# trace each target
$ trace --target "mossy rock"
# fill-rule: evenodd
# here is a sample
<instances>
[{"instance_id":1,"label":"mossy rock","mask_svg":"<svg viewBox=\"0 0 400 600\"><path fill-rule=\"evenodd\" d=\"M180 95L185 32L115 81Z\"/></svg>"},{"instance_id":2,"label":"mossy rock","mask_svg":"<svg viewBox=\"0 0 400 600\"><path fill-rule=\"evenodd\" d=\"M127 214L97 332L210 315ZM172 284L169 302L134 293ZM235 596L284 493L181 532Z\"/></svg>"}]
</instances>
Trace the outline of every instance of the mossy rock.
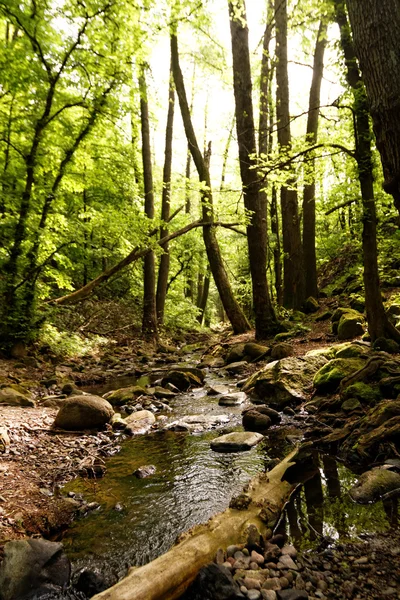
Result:
<instances>
[{"instance_id":1,"label":"mossy rock","mask_svg":"<svg viewBox=\"0 0 400 600\"><path fill-rule=\"evenodd\" d=\"M305 355L305 357L309 357L322 356L326 358L327 360L331 360L335 358L336 356L336 348L335 346L331 346L329 347L315 348L315 349L308 351Z\"/></svg>"},{"instance_id":2,"label":"mossy rock","mask_svg":"<svg viewBox=\"0 0 400 600\"><path fill-rule=\"evenodd\" d=\"M353 500L360 503L368 503L377 501L385 494L397 489L400 488L400 474L384 467L378 467L366 472L362 474L358 482L349 492L350 495Z\"/></svg>"},{"instance_id":3,"label":"mossy rock","mask_svg":"<svg viewBox=\"0 0 400 600\"><path fill-rule=\"evenodd\" d=\"M356 344L346 343L348 344L342 344L336 347L339 349L335 353L335 358L353 358L360 357L365 355L370 351L367 347Z\"/></svg>"},{"instance_id":4,"label":"mossy rock","mask_svg":"<svg viewBox=\"0 0 400 600\"><path fill-rule=\"evenodd\" d=\"M181 391L186 391L192 387L200 387L202 384L201 380L189 371L176 371L172 370L162 379L161 384L162 387L166 387L168 383L171 384Z\"/></svg>"},{"instance_id":5,"label":"mossy rock","mask_svg":"<svg viewBox=\"0 0 400 600\"><path fill-rule=\"evenodd\" d=\"M382 337L378 337L374 342L373 345L373 349L386 352L390 354L394 354L399 352L399 344L395 341L394 340Z\"/></svg>"},{"instance_id":6,"label":"mossy rock","mask_svg":"<svg viewBox=\"0 0 400 600\"><path fill-rule=\"evenodd\" d=\"M292 314L289 316L289 320L293 322L301 322L306 318L306 314L305 313L301 311L293 310Z\"/></svg>"},{"instance_id":7,"label":"mossy rock","mask_svg":"<svg viewBox=\"0 0 400 600\"><path fill-rule=\"evenodd\" d=\"M16 384L10 384L8 385L3 385L0 390L0 405L2 404L14 406L29 407L35 407L35 403L30 393L25 389L21 386Z\"/></svg>"},{"instance_id":8,"label":"mossy rock","mask_svg":"<svg viewBox=\"0 0 400 600\"><path fill-rule=\"evenodd\" d=\"M328 320L332 317L332 311L328 310L324 311L315 317L315 322L320 322Z\"/></svg>"},{"instance_id":9,"label":"mossy rock","mask_svg":"<svg viewBox=\"0 0 400 600\"><path fill-rule=\"evenodd\" d=\"M279 342L287 340L292 338L293 336L294 338L295 333L292 329L291 331L283 332L279 333L275 335L274 340L275 342Z\"/></svg>"},{"instance_id":10,"label":"mossy rock","mask_svg":"<svg viewBox=\"0 0 400 600\"><path fill-rule=\"evenodd\" d=\"M249 358L253 360L257 359L269 353L269 347L259 344L252 342L248 343L246 343L244 347L244 356Z\"/></svg>"},{"instance_id":11,"label":"mossy rock","mask_svg":"<svg viewBox=\"0 0 400 600\"><path fill-rule=\"evenodd\" d=\"M229 350L225 360L226 364L228 364L241 361L244 359L245 353L245 344L238 344L236 345L231 347Z\"/></svg>"},{"instance_id":12,"label":"mossy rock","mask_svg":"<svg viewBox=\"0 0 400 600\"><path fill-rule=\"evenodd\" d=\"M136 400L140 396L147 394L147 390L140 386L130 386L123 388L106 393L103 397L113 406L120 406L131 403Z\"/></svg>"},{"instance_id":13,"label":"mossy rock","mask_svg":"<svg viewBox=\"0 0 400 600\"><path fill-rule=\"evenodd\" d=\"M349 398L342 403L341 408L343 411L347 412L351 412L353 411L362 409L362 405L360 401L356 398Z\"/></svg>"},{"instance_id":14,"label":"mossy rock","mask_svg":"<svg viewBox=\"0 0 400 600\"><path fill-rule=\"evenodd\" d=\"M365 311L365 298L359 295L353 295L353 296L350 300L350 304L351 308L361 313Z\"/></svg>"},{"instance_id":15,"label":"mossy rock","mask_svg":"<svg viewBox=\"0 0 400 600\"><path fill-rule=\"evenodd\" d=\"M316 374L313 381L314 386L319 392L326 393L334 392L339 386L340 382L346 377L354 373L363 367L365 363L364 359L356 358L348 358L350 359L337 358L330 361L321 368Z\"/></svg>"},{"instance_id":16,"label":"mossy rock","mask_svg":"<svg viewBox=\"0 0 400 600\"><path fill-rule=\"evenodd\" d=\"M382 397L381 393L378 387L369 385L365 383L360 381L353 384L349 386L345 389L341 395L343 399L355 398L366 404L373 405L380 401Z\"/></svg>"},{"instance_id":17,"label":"mossy rock","mask_svg":"<svg viewBox=\"0 0 400 600\"><path fill-rule=\"evenodd\" d=\"M294 351L293 346L289 343L285 342L281 342L274 345L271 350L271 357L276 360L279 360L293 355Z\"/></svg>"},{"instance_id":18,"label":"mossy rock","mask_svg":"<svg viewBox=\"0 0 400 600\"><path fill-rule=\"evenodd\" d=\"M308 314L314 313L318 311L320 307L317 300L314 297L310 296L304 301L303 308L305 313Z\"/></svg>"},{"instance_id":19,"label":"mossy rock","mask_svg":"<svg viewBox=\"0 0 400 600\"><path fill-rule=\"evenodd\" d=\"M360 336L365 332L363 324L365 319L359 313L355 315L351 313L344 313L340 319L338 326L337 333L339 340L345 340Z\"/></svg>"}]
</instances>

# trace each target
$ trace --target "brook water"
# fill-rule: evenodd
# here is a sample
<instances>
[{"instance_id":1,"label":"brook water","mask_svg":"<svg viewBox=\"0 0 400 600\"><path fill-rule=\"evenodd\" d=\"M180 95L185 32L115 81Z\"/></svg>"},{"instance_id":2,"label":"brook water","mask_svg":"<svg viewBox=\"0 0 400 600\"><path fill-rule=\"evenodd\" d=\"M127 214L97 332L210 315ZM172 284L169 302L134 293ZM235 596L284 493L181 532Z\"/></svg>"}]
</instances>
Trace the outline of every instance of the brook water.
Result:
<instances>
[{"instance_id":1,"label":"brook water","mask_svg":"<svg viewBox=\"0 0 400 600\"><path fill-rule=\"evenodd\" d=\"M224 415L228 423L221 423L215 430L201 433L162 432L136 436L123 443L121 452L109 459L105 478L96 480L78 479L67 486L66 490L83 495L86 500L98 502L100 506L86 517L76 520L63 539L64 546L75 567L89 566L101 570L110 585L125 574L129 566L146 564L170 548L179 534L198 523L204 522L214 514L226 508L232 496L237 494L251 477L268 468L272 458L281 458L292 449L295 442L301 435L294 417L286 418L280 426L271 430L262 443L248 452L232 453L215 453L210 448L210 441L220 433L220 428L239 428L244 405L232 408L219 406L216 397L208 396L206 388L176 397L171 403L172 412L164 416L169 423L186 415ZM369 506L362 506L353 503L347 493L358 477L330 457L318 457L311 473L298 474L308 481L296 490L278 526L299 546L320 542L322 538L350 539L369 532L387 530L392 523L396 513L380 502ZM153 464L156 468L155 474L148 478L138 479L133 473L138 467ZM234 381L217 379L219 383L237 391ZM214 377L206 378L206 385L218 382Z\"/></svg>"}]
</instances>

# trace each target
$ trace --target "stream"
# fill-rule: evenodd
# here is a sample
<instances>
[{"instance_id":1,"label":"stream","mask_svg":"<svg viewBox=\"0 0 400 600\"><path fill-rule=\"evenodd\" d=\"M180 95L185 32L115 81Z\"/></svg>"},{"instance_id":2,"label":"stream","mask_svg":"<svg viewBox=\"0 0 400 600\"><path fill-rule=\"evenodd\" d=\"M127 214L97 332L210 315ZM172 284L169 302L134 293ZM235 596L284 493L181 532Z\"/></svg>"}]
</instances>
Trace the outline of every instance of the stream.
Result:
<instances>
[{"instance_id":1,"label":"stream","mask_svg":"<svg viewBox=\"0 0 400 600\"><path fill-rule=\"evenodd\" d=\"M63 492L100 504L97 509L76 520L64 535L62 540L66 551L76 570L84 567L101 571L109 586L125 575L129 567L147 563L166 551L173 545L178 535L196 524L207 521L212 515L227 508L230 498L240 492L246 482L258 473L267 470L272 459L283 457L301 437L301 421L305 416L284 416L281 424L272 428L261 444L246 452L224 453L212 452L209 442L223 431L241 430L241 412L250 403L235 407L219 406L217 396L207 396L209 386L217 383L226 386L231 391L237 391L235 378L220 378L214 373L208 373L202 388L178 395L170 403L171 412L162 417L168 423L188 415L221 415L221 422L211 430L195 433L168 431L135 436L124 441L120 452L107 460L107 473L103 479L77 479L66 486ZM347 492L357 479L356 475L330 456L316 456L311 472L299 479L299 486L289 502L276 530L283 533L298 547L306 548L324 541L355 539L367 533L389 530L398 512L380 502L366 506L353 503ZM140 480L132 473L144 465L155 465L155 475ZM106 387L98 387L87 390L101 395L112 388L122 387L119 380ZM136 381L129 380L125 385L150 383L148 379Z\"/></svg>"}]
</instances>

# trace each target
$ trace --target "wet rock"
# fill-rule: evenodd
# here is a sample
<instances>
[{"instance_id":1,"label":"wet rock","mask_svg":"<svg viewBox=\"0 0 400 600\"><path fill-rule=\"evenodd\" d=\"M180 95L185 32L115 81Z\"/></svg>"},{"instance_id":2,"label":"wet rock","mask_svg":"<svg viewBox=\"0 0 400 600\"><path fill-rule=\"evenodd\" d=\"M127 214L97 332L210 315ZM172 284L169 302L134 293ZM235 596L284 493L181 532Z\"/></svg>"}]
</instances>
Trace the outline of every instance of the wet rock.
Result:
<instances>
[{"instance_id":1,"label":"wet rock","mask_svg":"<svg viewBox=\"0 0 400 600\"><path fill-rule=\"evenodd\" d=\"M214 395L225 394L229 393L229 390L227 386L216 384L211 384L207 392L207 395L212 396Z\"/></svg>"},{"instance_id":2,"label":"wet rock","mask_svg":"<svg viewBox=\"0 0 400 600\"><path fill-rule=\"evenodd\" d=\"M230 364L226 367L226 371L231 374L236 374L241 373L247 370L248 368L248 363L245 361L241 361L239 362L235 362Z\"/></svg>"},{"instance_id":3,"label":"wet rock","mask_svg":"<svg viewBox=\"0 0 400 600\"><path fill-rule=\"evenodd\" d=\"M175 371L171 370L164 378L163 376L161 383L162 387L166 387L171 384L180 391L186 391L193 387L200 387L202 384L201 380L190 372L179 371Z\"/></svg>"},{"instance_id":4,"label":"wet rock","mask_svg":"<svg viewBox=\"0 0 400 600\"><path fill-rule=\"evenodd\" d=\"M79 574L75 586L77 590L85 594L89 598L105 590L107 587L104 577L99 571L95 570L87 569L83 569Z\"/></svg>"},{"instance_id":5,"label":"wet rock","mask_svg":"<svg viewBox=\"0 0 400 600\"><path fill-rule=\"evenodd\" d=\"M146 478L156 473L156 467L153 465L144 465L135 470L133 473L134 476L140 479Z\"/></svg>"},{"instance_id":6,"label":"wet rock","mask_svg":"<svg viewBox=\"0 0 400 600\"><path fill-rule=\"evenodd\" d=\"M247 395L243 392L233 392L231 393L225 394L221 396L218 400L218 404L222 406L236 406L242 404L246 401Z\"/></svg>"},{"instance_id":7,"label":"wet rock","mask_svg":"<svg viewBox=\"0 0 400 600\"><path fill-rule=\"evenodd\" d=\"M271 420L272 424L279 424L281 421L281 414L277 411L263 404L256 404L256 410L260 413L268 416ZM251 409L246 409L249 410L253 410Z\"/></svg>"},{"instance_id":8,"label":"wet rock","mask_svg":"<svg viewBox=\"0 0 400 600\"><path fill-rule=\"evenodd\" d=\"M69 583L71 569L69 561L63 551L62 544L52 542L42 539L31 539L8 542L4 547L4 559L0 567L0 587L2 600L20 600L24 598L31 598L35 595L40 595L55 588L60 589Z\"/></svg>"},{"instance_id":9,"label":"wet rock","mask_svg":"<svg viewBox=\"0 0 400 600\"><path fill-rule=\"evenodd\" d=\"M294 351L292 344L291 344L287 342L281 342L274 345L271 351L271 357L276 360L279 360L293 355Z\"/></svg>"},{"instance_id":10,"label":"wet rock","mask_svg":"<svg viewBox=\"0 0 400 600\"><path fill-rule=\"evenodd\" d=\"M394 490L399 489L400 491L400 474L383 467L378 467L366 472L362 474L355 486L351 488L349 493L352 499L360 503L364 503L375 502L385 494Z\"/></svg>"},{"instance_id":11,"label":"wet rock","mask_svg":"<svg viewBox=\"0 0 400 600\"><path fill-rule=\"evenodd\" d=\"M360 369L365 365L365 361L361 358L352 358L348 359L341 358L337 359L333 359L326 364L315 374L313 382L314 386L319 392L326 393L334 392L338 387L342 379L354 373Z\"/></svg>"},{"instance_id":12,"label":"wet rock","mask_svg":"<svg viewBox=\"0 0 400 600\"><path fill-rule=\"evenodd\" d=\"M168 389L164 388L160 386L156 386L154 390L154 396L157 398L162 398L167 399L176 397L176 393Z\"/></svg>"},{"instance_id":13,"label":"wet rock","mask_svg":"<svg viewBox=\"0 0 400 600\"><path fill-rule=\"evenodd\" d=\"M255 409L250 409L243 414L242 421L243 426L246 431L257 432L262 433L268 430L272 423L272 422L269 416L260 412Z\"/></svg>"},{"instance_id":14,"label":"wet rock","mask_svg":"<svg viewBox=\"0 0 400 600\"><path fill-rule=\"evenodd\" d=\"M106 400L98 396L87 395L83 396L72 396L64 401L55 419L54 426L62 429L69 430L98 429L102 427L111 420L114 411L110 403Z\"/></svg>"},{"instance_id":15,"label":"wet rock","mask_svg":"<svg viewBox=\"0 0 400 600\"><path fill-rule=\"evenodd\" d=\"M308 314L314 313L318 311L320 307L319 306L318 302L314 297L310 296L304 301L303 308L305 313Z\"/></svg>"},{"instance_id":16,"label":"wet rock","mask_svg":"<svg viewBox=\"0 0 400 600\"><path fill-rule=\"evenodd\" d=\"M218 437L211 442L211 449L218 452L234 452L250 450L254 446L258 444L262 440L264 436L259 433L249 432L234 432Z\"/></svg>"},{"instance_id":17,"label":"wet rock","mask_svg":"<svg viewBox=\"0 0 400 600\"><path fill-rule=\"evenodd\" d=\"M281 360L270 363L265 367L250 377L243 388L244 391L253 390L252 397L261 401L273 408L280 411L286 406L290 404L297 404L307 399L307 391L310 387L310 382L316 373L328 360L323 356L306 356L304 357L288 357Z\"/></svg>"},{"instance_id":18,"label":"wet rock","mask_svg":"<svg viewBox=\"0 0 400 600\"><path fill-rule=\"evenodd\" d=\"M228 568L212 563L200 570L195 580L181 597L181 600L238 600L246 597L241 593L238 585L234 580Z\"/></svg>"},{"instance_id":19,"label":"wet rock","mask_svg":"<svg viewBox=\"0 0 400 600\"><path fill-rule=\"evenodd\" d=\"M104 397L112 406L119 407L132 402L136 400L141 396L145 396L147 394L147 390L140 386L128 386L117 390L111 391L105 394Z\"/></svg>"},{"instance_id":20,"label":"wet rock","mask_svg":"<svg viewBox=\"0 0 400 600\"><path fill-rule=\"evenodd\" d=\"M35 407L35 403L32 398L30 394L25 390L19 386L11 384L5 386L0 389L0 404L15 406L28 407Z\"/></svg>"},{"instance_id":21,"label":"wet rock","mask_svg":"<svg viewBox=\"0 0 400 600\"><path fill-rule=\"evenodd\" d=\"M125 420L126 424L126 428L125 430L128 434L133 435L142 434L147 433L154 423L155 423L156 419L154 415L151 411L145 410L140 410L127 416Z\"/></svg>"}]
</instances>

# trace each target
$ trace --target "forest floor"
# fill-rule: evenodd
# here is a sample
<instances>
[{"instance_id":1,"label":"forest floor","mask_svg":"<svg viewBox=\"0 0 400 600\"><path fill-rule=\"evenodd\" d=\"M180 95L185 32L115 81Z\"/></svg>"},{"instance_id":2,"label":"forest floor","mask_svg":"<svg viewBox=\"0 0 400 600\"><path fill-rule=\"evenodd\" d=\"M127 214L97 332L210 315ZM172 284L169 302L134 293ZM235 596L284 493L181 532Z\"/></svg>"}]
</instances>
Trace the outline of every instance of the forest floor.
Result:
<instances>
[{"instance_id":1,"label":"forest floor","mask_svg":"<svg viewBox=\"0 0 400 600\"><path fill-rule=\"evenodd\" d=\"M42 406L43 398L60 392L56 379L72 380L79 384L87 384L113 378L128 370L131 374L145 372L147 363L160 365L164 361L179 360L176 354L162 354L152 358L150 348L130 342L129 346L115 346L93 359L82 358L67 362L47 362L43 360L22 361L0 359L0 377L14 383L28 382L37 400L37 408L25 408L0 405L0 427L7 428L10 441L9 449L0 455L0 559L2 547L9 540L42 535L49 538L57 532L67 527L77 513L86 514L92 507L60 495L61 487L97 460L103 461L106 457L118 451L119 438L110 428L100 432L62 432L52 428L57 409ZM398 530L389 535L373 537L362 541L356 550L350 545L342 550L342 554L368 557L361 568L353 569L349 574L349 594L341 597L367 599L399 596L400 582L400 542ZM336 340L330 332L330 321L315 322L311 317L305 324L311 328L309 332L292 340L295 355L300 356L312 349L330 345ZM254 340L254 332L242 336L224 335L202 335L198 339L204 348L221 341L229 345ZM189 342L197 342L195 336ZM262 362L255 366L262 368ZM382 579L385 584L383 593Z\"/></svg>"}]
</instances>

